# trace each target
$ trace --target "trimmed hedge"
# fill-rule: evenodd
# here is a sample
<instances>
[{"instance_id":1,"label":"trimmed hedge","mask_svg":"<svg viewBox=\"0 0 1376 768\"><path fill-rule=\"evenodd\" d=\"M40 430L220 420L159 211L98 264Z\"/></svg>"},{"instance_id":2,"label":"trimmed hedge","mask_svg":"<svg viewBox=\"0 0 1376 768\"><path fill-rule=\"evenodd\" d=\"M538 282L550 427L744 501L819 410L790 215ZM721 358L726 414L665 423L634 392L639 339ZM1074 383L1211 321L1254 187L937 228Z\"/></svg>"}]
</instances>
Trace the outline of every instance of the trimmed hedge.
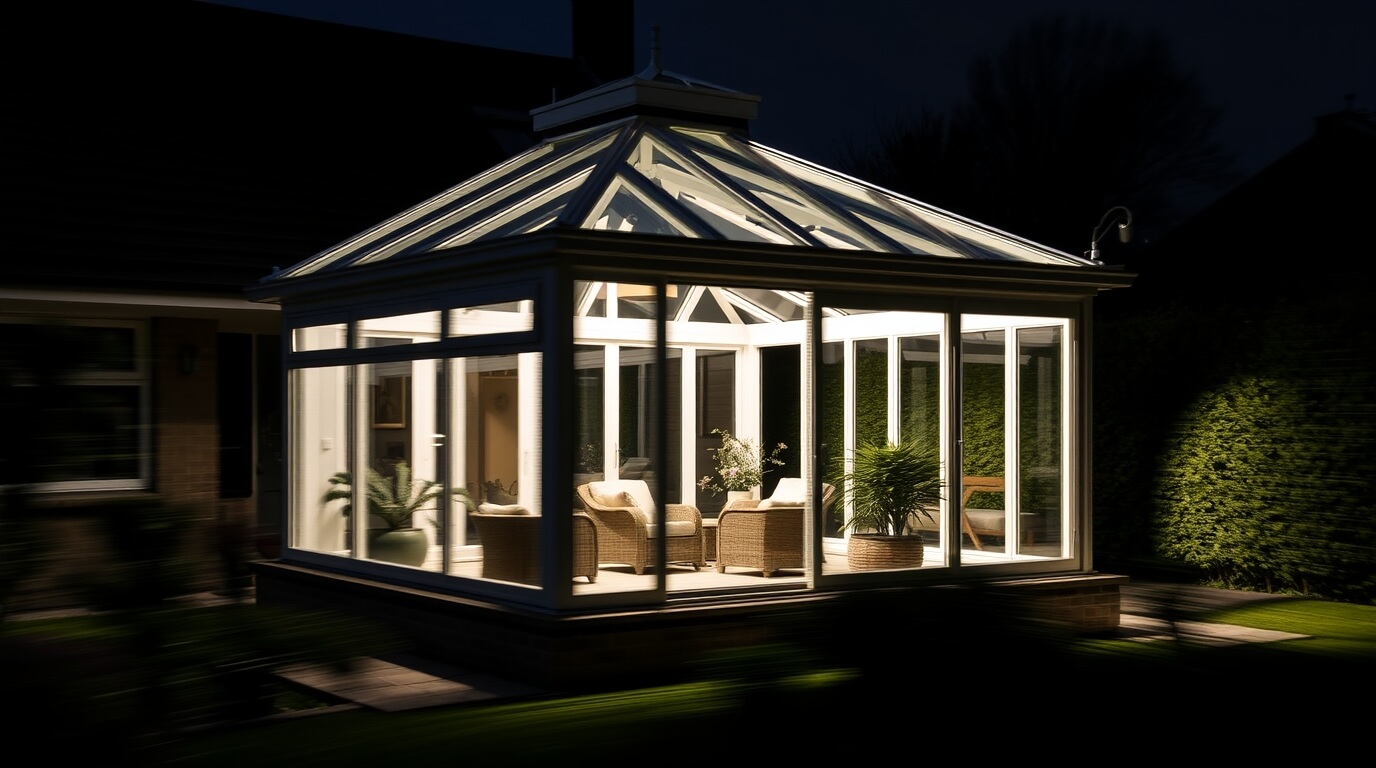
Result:
<instances>
[{"instance_id":1,"label":"trimmed hedge","mask_svg":"<svg viewBox=\"0 0 1376 768\"><path fill-rule=\"evenodd\" d=\"M1196 568L1204 580L1234 588L1297 592L1355 602L1376 601L1376 355L1373 351L1369 302L1330 300L1278 303L1261 312L1217 307L1204 312L1173 307L1107 324L1099 337L1096 388L1116 388L1096 398L1095 543L1099 561L1164 558Z\"/></svg>"}]
</instances>

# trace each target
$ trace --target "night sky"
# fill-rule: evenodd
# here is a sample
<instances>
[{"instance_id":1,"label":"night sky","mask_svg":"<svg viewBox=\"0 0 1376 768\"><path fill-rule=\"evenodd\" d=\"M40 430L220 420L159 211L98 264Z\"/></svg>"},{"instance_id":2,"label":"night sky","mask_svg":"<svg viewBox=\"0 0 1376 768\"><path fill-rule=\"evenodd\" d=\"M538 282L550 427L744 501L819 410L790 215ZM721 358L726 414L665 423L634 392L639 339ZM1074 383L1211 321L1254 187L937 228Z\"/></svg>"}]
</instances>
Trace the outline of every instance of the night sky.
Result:
<instances>
[{"instance_id":1,"label":"night sky","mask_svg":"<svg viewBox=\"0 0 1376 768\"><path fill-rule=\"evenodd\" d=\"M1130 4L1105 1L962 0L942 3L889 0L636 0L637 71L649 62L653 24L659 23L663 68L762 97L759 116L752 126L752 137L763 143L826 165L836 165L844 142L865 143L873 138L885 120L929 106L940 110L964 93L966 67L975 56L993 52L1022 24L1043 14L1089 12L1100 18L1166 33L1180 69L1197 74L1210 101L1225 111L1219 137L1247 173L1258 170L1312 135L1313 118L1345 108L1345 94L1355 94L1355 108L1376 109L1376 2L1369 0L1155 0ZM430 37L563 56L570 55L570 0L533 0L481 3L462 0L214 0L226 4Z\"/></svg>"}]
</instances>

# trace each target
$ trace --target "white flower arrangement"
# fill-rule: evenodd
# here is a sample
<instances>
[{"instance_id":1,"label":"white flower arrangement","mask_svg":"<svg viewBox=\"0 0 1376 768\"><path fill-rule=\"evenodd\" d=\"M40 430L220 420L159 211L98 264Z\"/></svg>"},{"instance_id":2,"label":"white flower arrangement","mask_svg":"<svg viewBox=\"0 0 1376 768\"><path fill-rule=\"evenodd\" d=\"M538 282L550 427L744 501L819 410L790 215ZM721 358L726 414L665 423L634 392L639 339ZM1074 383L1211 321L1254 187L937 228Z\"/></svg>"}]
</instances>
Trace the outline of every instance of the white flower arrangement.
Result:
<instances>
[{"instance_id":1,"label":"white flower arrangement","mask_svg":"<svg viewBox=\"0 0 1376 768\"><path fill-rule=\"evenodd\" d=\"M710 450L714 452L717 466L717 477L705 476L697 483L700 489L717 493L725 491L747 491L762 483L764 474L770 471L770 465L781 466L785 463L777 456L788 447L783 443L778 443L767 456L749 439L734 438L727 430L714 429L712 433L721 436L721 446Z\"/></svg>"}]
</instances>

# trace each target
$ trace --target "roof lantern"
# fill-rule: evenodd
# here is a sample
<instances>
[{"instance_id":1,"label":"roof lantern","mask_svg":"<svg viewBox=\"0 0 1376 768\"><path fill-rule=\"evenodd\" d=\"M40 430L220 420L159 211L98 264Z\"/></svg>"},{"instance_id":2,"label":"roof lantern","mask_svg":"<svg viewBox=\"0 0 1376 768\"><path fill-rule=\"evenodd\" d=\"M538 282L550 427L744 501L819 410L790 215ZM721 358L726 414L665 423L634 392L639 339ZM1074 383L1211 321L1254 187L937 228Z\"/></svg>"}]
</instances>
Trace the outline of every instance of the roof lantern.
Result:
<instances>
[{"instance_id":1,"label":"roof lantern","mask_svg":"<svg viewBox=\"0 0 1376 768\"><path fill-rule=\"evenodd\" d=\"M546 137L557 130L568 131L633 115L682 120L728 128L748 136L749 121L755 119L760 98L684 75L666 71L662 67L658 24L654 29L650 64L640 73L531 111L535 132Z\"/></svg>"}]
</instances>

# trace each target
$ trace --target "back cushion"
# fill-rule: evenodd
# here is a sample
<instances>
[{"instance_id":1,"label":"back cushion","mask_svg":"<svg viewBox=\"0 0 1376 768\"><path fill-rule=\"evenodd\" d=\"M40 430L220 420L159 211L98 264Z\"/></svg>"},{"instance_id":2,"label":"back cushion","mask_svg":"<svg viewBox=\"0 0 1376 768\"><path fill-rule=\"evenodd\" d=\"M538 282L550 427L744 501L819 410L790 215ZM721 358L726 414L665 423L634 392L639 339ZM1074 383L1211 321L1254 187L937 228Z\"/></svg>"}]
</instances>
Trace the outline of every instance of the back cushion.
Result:
<instances>
[{"instance_id":1,"label":"back cushion","mask_svg":"<svg viewBox=\"0 0 1376 768\"><path fill-rule=\"evenodd\" d=\"M590 495L598 504L611 507L635 506L645 513L652 523L655 519L655 508L648 484L642 480L617 479L613 480L595 481L589 484Z\"/></svg>"},{"instance_id":2,"label":"back cushion","mask_svg":"<svg viewBox=\"0 0 1376 768\"><path fill-rule=\"evenodd\" d=\"M769 499L770 506L801 506L805 504L806 498L806 488L802 478L787 477L781 479Z\"/></svg>"}]
</instances>

